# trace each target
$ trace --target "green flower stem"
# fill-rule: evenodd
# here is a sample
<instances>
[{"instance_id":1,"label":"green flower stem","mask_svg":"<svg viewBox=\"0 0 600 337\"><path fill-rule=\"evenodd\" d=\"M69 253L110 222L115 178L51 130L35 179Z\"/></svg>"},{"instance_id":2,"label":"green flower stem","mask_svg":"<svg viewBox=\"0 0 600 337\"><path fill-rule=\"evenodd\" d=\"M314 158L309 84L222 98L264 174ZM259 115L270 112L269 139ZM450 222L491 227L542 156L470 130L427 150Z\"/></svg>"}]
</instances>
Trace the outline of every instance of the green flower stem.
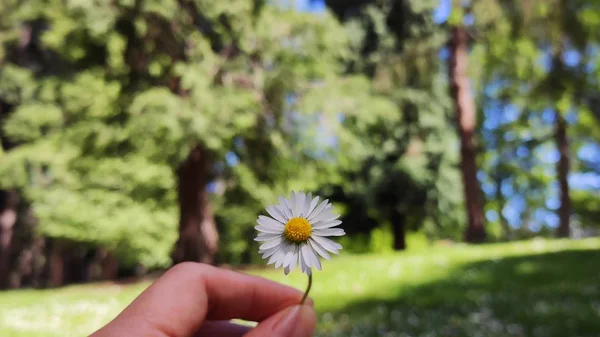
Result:
<instances>
[{"instance_id":1,"label":"green flower stem","mask_svg":"<svg viewBox=\"0 0 600 337\"><path fill-rule=\"evenodd\" d=\"M300 305L303 305L306 299L307 298L312 286L312 274L311 272L308 276L308 285L306 290L301 300Z\"/></svg>"}]
</instances>

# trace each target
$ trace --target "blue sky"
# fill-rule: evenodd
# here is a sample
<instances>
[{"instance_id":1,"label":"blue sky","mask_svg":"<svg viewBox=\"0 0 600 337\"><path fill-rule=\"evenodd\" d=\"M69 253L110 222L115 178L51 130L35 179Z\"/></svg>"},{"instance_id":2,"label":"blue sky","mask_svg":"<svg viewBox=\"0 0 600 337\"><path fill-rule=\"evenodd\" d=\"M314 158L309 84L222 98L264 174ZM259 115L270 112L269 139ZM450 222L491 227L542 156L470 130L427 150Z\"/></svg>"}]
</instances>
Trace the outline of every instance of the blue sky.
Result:
<instances>
[{"instance_id":1,"label":"blue sky","mask_svg":"<svg viewBox=\"0 0 600 337\"><path fill-rule=\"evenodd\" d=\"M301 11L312 12L320 12L324 10L325 8L325 4L323 0L295 0L295 4L297 9Z\"/></svg>"},{"instance_id":2,"label":"blue sky","mask_svg":"<svg viewBox=\"0 0 600 337\"><path fill-rule=\"evenodd\" d=\"M437 22L441 22L446 21L450 13L451 7L451 0L440 0L439 5L435 11L434 14L434 20Z\"/></svg>"}]
</instances>

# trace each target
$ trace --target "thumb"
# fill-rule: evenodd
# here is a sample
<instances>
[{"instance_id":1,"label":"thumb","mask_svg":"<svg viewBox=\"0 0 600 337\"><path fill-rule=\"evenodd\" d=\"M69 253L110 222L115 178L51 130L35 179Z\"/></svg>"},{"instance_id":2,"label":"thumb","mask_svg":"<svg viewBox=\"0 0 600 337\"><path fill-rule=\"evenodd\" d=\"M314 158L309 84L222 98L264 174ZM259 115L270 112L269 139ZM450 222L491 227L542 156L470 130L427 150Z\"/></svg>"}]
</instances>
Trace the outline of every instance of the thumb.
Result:
<instances>
[{"instance_id":1,"label":"thumb","mask_svg":"<svg viewBox=\"0 0 600 337\"><path fill-rule=\"evenodd\" d=\"M265 336L278 337L311 337L316 327L316 314L312 306L304 305L296 305L287 308L277 313L258 324L256 328L252 329L245 337L261 337Z\"/></svg>"}]
</instances>

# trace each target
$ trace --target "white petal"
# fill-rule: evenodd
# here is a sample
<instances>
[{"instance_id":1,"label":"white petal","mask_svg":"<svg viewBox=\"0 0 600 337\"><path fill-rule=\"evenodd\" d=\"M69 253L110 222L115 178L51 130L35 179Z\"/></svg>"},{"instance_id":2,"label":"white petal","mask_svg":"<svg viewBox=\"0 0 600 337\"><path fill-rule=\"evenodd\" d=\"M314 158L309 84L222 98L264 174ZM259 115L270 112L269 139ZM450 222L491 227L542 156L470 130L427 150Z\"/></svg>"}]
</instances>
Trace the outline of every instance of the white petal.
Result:
<instances>
[{"instance_id":1,"label":"white petal","mask_svg":"<svg viewBox=\"0 0 600 337\"><path fill-rule=\"evenodd\" d=\"M290 273L291 269L290 267L284 267L284 274L287 275Z\"/></svg>"},{"instance_id":2,"label":"white petal","mask_svg":"<svg viewBox=\"0 0 600 337\"><path fill-rule=\"evenodd\" d=\"M296 201L294 207L296 214L296 216L301 217L302 212L304 203L306 198L305 194L302 192L298 192L296 196Z\"/></svg>"},{"instance_id":3,"label":"white petal","mask_svg":"<svg viewBox=\"0 0 600 337\"><path fill-rule=\"evenodd\" d=\"M272 256L270 261L273 261L274 265L275 268L277 269L282 266L285 257L285 253L283 252L283 248L282 250L279 250L276 254Z\"/></svg>"},{"instance_id":4,"label":"white petal","mask_svg":"<svg viewBox=\"0 0 600 337\"><path fill-rule=\"evenodd\" d=\"M290 270L293 270L295 267L298 261L299 255L299 249L300 251L299 245L294 245L293 254L293 258L290 263L289 266Z\"/></svg>"},{"instance_id":5,"label":"white petal","mask_svg":"<svg viewBox=\"0 0 600 337\"><path fill-rule=\"evenodd\" d=\"M281 236L281 234L262 233L259 233L255 239L254 240L259 242L264 241L268 241L274 239L275 239Z\"/></svg>"},{"instance_id":6,"label":"white petal","mask_svg":"<svg viewBox=\"0 0 600 337\"><path fill-rule=\"evenodd\" d=\"M283 234L276 234L260 232L257 234L257 238L263 238L268 237L275 238L282 235Z\"/></svg>"},{"instance_id":7,"label":"white petal","mask_svg":"<svg viewBox=\"0 0 600 337\"><path fill-rule=\"evenodd\" d=\"M302 248L302 254L306 262L309 267L314 267L318 270L321 270L321 264L317 256L310 246L306 244L303 244L301 250Z\"/></svg>"},{"instance_id":8,"label":"white petal","mask_svg":"<svg viewBox=\"0 0 600 337\"><path fill-rule=\"evenodd\" d=\"M305 249L306 245L301 245L300 249L302 258L305 266L310 268L312 265L311 260L307 254L307 250L310 250L310 246L306 251Z\"/></svg>"},{"instance_id":9,"label":"white petal","mask_svg":"<svg viewBox=\"0 0 600 337\"><path fill-rule=\"evenodd\" d=\"M298 262L300 266L300 268L303 273L308 273L305 271L309 268L306 265L301 249L299 249L298 254Z\"/></svg>"},{"instance_id":10,"label":"white petal","mask_svg":"<svg viewBox=\"0 0 600 337\"><path fill-rule=\"evenodd\" d=\"M281 249L283 247L280 245L269 249L263 250L259 250L259 253L262 254L262 258L265 259L269 258L271 256Z\"/></svg>"},{"instance_id":11,"label":"white petal","mask_svg":"<svg viewBox=\"0 0 600 337\"><path fill-rule=\"evenodd\" d=\"M319 255L328 260L331 258L330 256L323 247L318 244L314 239L310 238L308 241L308 242L312 249L316 251Z\"/></svg>"},{"instance_id":12,"label":"white petal","mask_svg":"<svg viewBox=\"0 0 600 337\"><path fill-rule=\"evenodd\" d=\"M289 205L291 211L292 217L297 217L298 215L296 209L296 199L297 197L295 191L292 191L290 197L288 205Z\"/></svg>"},{"instance_id":13,"label":"white petal","mask_svg":"<svg viewBox=\"0 0 600 337\"><path fill-rule=\"evenodd\" d=\"M309 245L307 245L309 248L310 253L313 260L313 264L317 269L318 270L322 270L322 265L318 255L316 253Z\"/></svg>"},{"instance_id":14,"label":"white petal","mask_svg":"<svg viewBox=\"0 0 600 337\"><path fill-rule=\"evenodd\" d=\"M266 249L272 248L282 243L283 239L283 237L279 237L281 238L277 238L262 244L259 248L259 249L264 250L268 250Z\"/></svg>"},{"instance_id":15,"label":"white petal","mask_svg":"<svg viewBox=\"0 0 600 337\"><path fill-rule=\"evenodd\" d=\"M328 209L330 210L323 211L318 215L313 218L313 221L318 222L325 222L332 221L340 217L340 215L338 214L334 214L332 209Z\"/></svg>"},{"instance_id":16,"label":"white petal","mask_svg":"<svg viewBox=\"0 0 600 337\"><path fill-rule=\"evenodd\" d=\"M311 202L308 213L307 213L305 217L308 218L310 216L317 205L319 200L319 198L317 195Z\"/></svg>"},{"instance_id":17,"label":"white petal","mask_svg":"<svg viewBox=\"0 0 600 337\"><path fill-rule=\"evenodd\" d=\"M313 229L321 229L333 227L340 225L343 222L340 220L335 220L331 221L321 221L315 222L312 226Z\"/></svg>"},{"instance_id":18,"label":"white petal","mask_svg":"<svg viewBox=\"0 0 600 337\"><path fill-rule=\"evenodd\" d=\"M260 225L274 229L282 229L284 228L284 224L274 219L261 215L258 218L257 223Z\"/></svg>"},{"instance_id":19,"label":"white petal","mask_svg":"<svg viewBox=\"0 0 600 337\"><path fill-rule=\"evenodd\" d=\"M270 258L267 264L268 265L272 264L283 258L283 256L284 256L282 252L281 247L277 247L279 248Z\"/></svg>"},{"instance_id":20,"label":"white petal","mask_svg":"<svg viewBox=\"0 0 600 337\"><path fill-rule=\"evenodd\" d=\"M285 259L285 255L282 255L281 257L276 260L274 268L275 267L277 269L283 266L284 261Z\"/></svg>"},{"instance_id":21,"label":"white petal","mask_svg":"<svg viewBox=\"0 0 600 337\"><path fill-rule=\"evenodd\" d=\"M305 201L302 210L302 216L305 218L307 218L309 214L310 205L311 205L312 194L313 193L309 192L305 199Z\"/></svg>"},{"instance_id":22,"label":"white petal","mask_svg":"<svg viewBox=\"0 0 600 337\"><path fill-rule=\"evenodd\" d=\"M285 218L285 214L280 211L279 208L274 205L266 208L266 211L276 220L284 224L286 223L288 219Z\"/></svg>"},{"instance_id":23,"label":"white petal","mask_svg":"<svg viewBox=\"0 0 600 337\"><path fill-rule=\"evenodd\" d=\"M293 217L287 199L284 198L280 196L278 199L280 203L280 205L279 206L281 211L284 212L284 213L288 220Z\"/></svg>"},{"instance_id":24,"label":"white petal","mask_svg":"<svg viewBox=\"0 0 600 337\"><path fill-rule=\"evenodd\" d=\"M310 237L322 247L328 251L335 254L338 254L340 249L342 249L341 245L327 238L316 235L313 235Z\"/></svg>"},{"instance_id":25,"label":"white petal","mask_svg":"<svg viewBox=\"0 0 600 337\"><path fill-rule=\"evenodd\" d=\"M328 201L328 199L326 199L320 203L306 220L310 221L320 214L327 205Z\"/></svg>"},{"instance_id":26,"label":"white petal","mask_svg":"<svg viewBox=\"0 0 600 337\"><path fill-rule=\"evenodd\" d=\"M345 233L343 229L339 228L326 228L322 229L317 229L313 230L313 234L317 236L341 236L345 235Z\"/></svg>"},{"instance_id":27,"label":"white petal","mask_svg":"<svg viewBox=\"0 0 600 337\"><path fill-rule=\"evenodd\" d=\"M298 259L297 258L296 254L295 256L296 248L295 250L296 245L289 245L291 246L286 246L285 251L286 256L285 257L283 264L284 267L287 267L291 265L293 261L294 258Z\"/></svg>"},{"instance_id":28,"label":"white petal","mask_svg":"<svg viewBox=\"0 0 600 337\"><path fill-rule=\"evenodd\" d=\"M275 267L278 268L281 266L286 267L287 265L286 261L288 261L288 257L293 254L295 245L284 241L282 244L281 254L281 258L276 262Z\"/></svg>"},{"instance_id":29,"label":"white petal","mask_svg":"<svg viewBox=\"0 0 600 337\"><path fill-rule=\"evenodd\" d=\"M290 212L285 205L277 205L276 207L284 216L285 221L286 219L286 224L288 220L292 218L291 214L291 210Z\"/></svg>"},{"instance_id":30,"label":"white petal","mask_svg":"<svg viewBox=\"0 0 600 337\"><path fill-rule=\"evenodd\" d=\"M269 227L261 226L255 226L254 228L258 231L265 233L276 234L282 234L283 232L283 228L281 229L273 229Z\"/></svg>"}]
</instances>

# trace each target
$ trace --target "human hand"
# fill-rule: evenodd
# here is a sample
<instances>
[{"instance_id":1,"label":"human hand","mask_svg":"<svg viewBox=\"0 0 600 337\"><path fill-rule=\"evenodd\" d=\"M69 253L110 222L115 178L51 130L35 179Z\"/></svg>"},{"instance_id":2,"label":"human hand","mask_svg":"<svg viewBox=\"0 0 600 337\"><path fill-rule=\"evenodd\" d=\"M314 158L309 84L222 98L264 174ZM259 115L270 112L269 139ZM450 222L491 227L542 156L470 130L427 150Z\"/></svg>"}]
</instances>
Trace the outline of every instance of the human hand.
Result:
<instances>
[{"instance_id":1,"label":"human hand","mask_svg":"<svg viewBox=\"0 0 600 337\"><path fill-rule=\"evenodd\" d=\"M110 323L90 336L93 337L150 337L235 337L239 336L254 337L262 336L275 337L302 337L311 336L316 326L316 315L311 301L307 300L307 304L298 305L303 294L299 291L281 284L261 278L197 263L186 262L176 265L159 278ZM245 327L227 321L234 318L259 322L255 328Z\"/></svg>"}]
</instances>

